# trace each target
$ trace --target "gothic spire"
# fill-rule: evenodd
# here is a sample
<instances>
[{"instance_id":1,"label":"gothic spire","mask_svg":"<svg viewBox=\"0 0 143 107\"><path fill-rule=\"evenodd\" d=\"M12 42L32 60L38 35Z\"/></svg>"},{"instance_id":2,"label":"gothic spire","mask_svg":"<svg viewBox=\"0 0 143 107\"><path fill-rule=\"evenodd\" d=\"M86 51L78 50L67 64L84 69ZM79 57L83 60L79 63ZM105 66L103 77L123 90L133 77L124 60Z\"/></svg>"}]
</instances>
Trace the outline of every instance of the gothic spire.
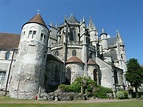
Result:
<instances>
[{"instance_id":1,"label":"gothic spire","mask_svg":"<svg viewBox=\"0 0 143 107\"><path fill-rule=\"evenodd\" d=\"M123 41L118 30L116 32L117 39L118 37L118 42L122 45L124 45Z\"/></svg>"},{"instance_id":2,"label":"gothic spire","mask_svg":"<svg viewBox=\"0 0 143 107\"><path fill-rule=\"evenodd\" d=\"M90 16L88 28L91 30L95 30L96 28L93 22L92 21L92 17Z\"/></svg>"}]
</instances>

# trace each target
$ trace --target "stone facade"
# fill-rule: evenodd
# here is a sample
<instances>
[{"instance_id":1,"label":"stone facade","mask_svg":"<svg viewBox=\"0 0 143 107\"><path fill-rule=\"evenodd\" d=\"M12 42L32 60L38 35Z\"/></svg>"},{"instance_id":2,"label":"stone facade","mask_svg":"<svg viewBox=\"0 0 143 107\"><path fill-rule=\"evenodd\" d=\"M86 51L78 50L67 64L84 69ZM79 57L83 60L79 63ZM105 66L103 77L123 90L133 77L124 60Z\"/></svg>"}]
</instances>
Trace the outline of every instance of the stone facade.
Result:
<instances>
[{"instance_id":1,"label":"stone facade","mask_svg":"<svg viewBox=\"0 0 143 107\"><path fill-rule=\"evenodd\" d=\"M65 18L65 21L59 26L55 26L50 23L50 30L46 25L40 14L39 13L22 26L22 31L20 36L19 34L19 42L14 49L8 47L4 48L0 45L1 50L0 57L0 89L6 90L10 92L10 97L22 99L33 99L38 94L45 92L50 92L55 90L59 84L64 83L70 84L78 77L87 77L97 82L97 84L106 87L110 88L116 91L121 88L126 87L126 81L124 75L127 69L126 66L126 54L123 41L118 30L115 37L110 37L102 28L102 33L99 35L98 31L90 18L88 26L86 26L85 19L83 19L79 22L72 14L69 18ZM6 58L6 52L11 52L10 57ZM11 56L14 52L13 57Z\"/></svg>"}]
</instances>

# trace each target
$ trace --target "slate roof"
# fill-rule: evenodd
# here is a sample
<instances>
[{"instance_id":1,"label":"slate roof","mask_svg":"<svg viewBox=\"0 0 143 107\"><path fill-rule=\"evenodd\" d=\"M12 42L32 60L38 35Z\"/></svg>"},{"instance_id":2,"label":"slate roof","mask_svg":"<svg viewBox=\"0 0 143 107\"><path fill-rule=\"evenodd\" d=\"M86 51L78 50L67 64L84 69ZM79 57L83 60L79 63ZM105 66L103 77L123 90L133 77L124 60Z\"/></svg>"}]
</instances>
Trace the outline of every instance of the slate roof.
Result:
<instances>
[{"instance_id":1,"label":"slate roof","mask_svg":"<svg viewBox=\"0 0 143 107\"><path fill-rule=\"evenodd\" d=\"M78 57L74 56L70 57L66 62L67 63L83 63Z\"/></svg>"},{"instance_id":2,"label":"slate roof","mask_svg":"<svg viewBox=\"0 0 143 107\"><path fill-rule=\"evenodd\" d=\"M0 33L0 49L17 49L19 44L20 39L20 35L18 34L2 33Z\"/></svg>"},{"instance_id":3,"label":"slate roof","mask_svg":"<svg viewBox=\"0 0 143 107\"><path fill-rule=\"evenodd\" d=\"M116 41L117 41L117 37L110 37L112 38L108 38L107 42L108 40L107 44L109 48L110 47L114 46Z\"/></svg>"},{"instance_id":4,"label":"slate roof","mask_svg":"<svg viewBox=\"0 0 143 107\"><path fill-rule=\"evenodd\" d=\"M73 15L72 13L69 18L67 20L68 22L73 23L79 23L77 19L73 16Z\"/></svg>"},{"instance_id":5,"label":"slate roof","mask_svg":"<svg viewBox=\"0 0 143 107\"><path fill-rule=\"evenodd\" d=\"M35 16L31 18L28 22L23 25L23 26L28 23L37 23L42 25L46 27L47 29L47 27L43 19L40 14L36 14Z\"/></svg>"}]
</instances>

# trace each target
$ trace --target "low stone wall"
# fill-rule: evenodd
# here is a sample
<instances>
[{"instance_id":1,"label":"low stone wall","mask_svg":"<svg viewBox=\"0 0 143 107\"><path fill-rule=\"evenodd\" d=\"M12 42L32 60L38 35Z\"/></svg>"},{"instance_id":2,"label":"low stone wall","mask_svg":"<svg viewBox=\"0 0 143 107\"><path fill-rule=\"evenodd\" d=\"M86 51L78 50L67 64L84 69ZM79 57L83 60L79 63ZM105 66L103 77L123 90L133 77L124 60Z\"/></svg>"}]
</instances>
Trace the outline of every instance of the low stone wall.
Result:
<instances>
[{"instance_id":1,"label":"low stone wall","mask_svg":"<svg viewBox=\"0 0 143 107\"><path fill-rule=\"evenodd\" d=\"M42 100L57 101L64 101L79 100L86 100L87 99L87 95L79 93L69 92L59 92L61 93L54 92L50 92L52 93L47 93L49 94L45 93L38 95L38 99L36 100Z\"/></svg>"}]
</instances>

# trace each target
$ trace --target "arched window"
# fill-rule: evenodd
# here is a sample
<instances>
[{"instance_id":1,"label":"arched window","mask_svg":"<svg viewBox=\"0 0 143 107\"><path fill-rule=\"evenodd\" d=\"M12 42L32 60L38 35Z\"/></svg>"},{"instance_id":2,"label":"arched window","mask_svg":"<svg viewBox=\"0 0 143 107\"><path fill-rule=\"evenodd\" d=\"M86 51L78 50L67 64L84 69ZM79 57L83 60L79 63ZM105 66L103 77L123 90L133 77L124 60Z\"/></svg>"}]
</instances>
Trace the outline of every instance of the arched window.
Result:
<instances>
[{"instance_id":1,"label":"arched window","mask_svg":"<svg viewBox=\"0 0 143 107\"><path fill-rule=\"evenodd\" d=\"M98 82L97 81L97 70L95 68L93 72L93 77L94 81Z\"/></svg>"},{"instance_id":2,"label":"arched window","mask_svg":"<svg viewBox=\"0 0 143 107\"><path fill-rule=\"evenodd\" d=\"M115 84L118 84L118 77L117 72L118 71L114 70L114 78Z\"/></svg>"},{"instance_id":3,"label":"arched window","mask_svg":"<svg viewBox=\"0 0 143 107\"><path fill-rule=\"evenodd\" d=\"M55 53L55 56L59 56L59 52L57 50Z\"/></svg>"},{"instance_id":4,"label":"arched window","mask_svg":"<svg viewBox=\"0 0 143 107\"><path fill-rule=\"evenodd\" d=\"M71 28L69 38L70 41L76 41L76 32L74 28Z\"/></svg>"},{"instance_id":5,"label":"arched window","mask_svg":"<svg viewBox=\"0 0 143 107\"><path fill-rule=\"evenodd\" d=\"M5 54L5 59L9 59L10 55L10 52L8 50Z\"/></svg>"},{"instance_id":6,"label":"arched window","mask_svg":"<svg viewBox=\"0 0 143 107\"><path fill-rule=\"evenodd\" d=\"M76 56L76 50L73 50L72 52L72 56Z\"/></svg>"},{"instance_id":7,"label":"arched window","mask_svg":"<svg viewBox=\"0 0 143 107\"><path fill-rule=\"evenodd\" d=\"M66 79L68 84L72 83L71 82L71 68L69 67L67 67L66 72Z\"/></svg>"}]
</instances>

